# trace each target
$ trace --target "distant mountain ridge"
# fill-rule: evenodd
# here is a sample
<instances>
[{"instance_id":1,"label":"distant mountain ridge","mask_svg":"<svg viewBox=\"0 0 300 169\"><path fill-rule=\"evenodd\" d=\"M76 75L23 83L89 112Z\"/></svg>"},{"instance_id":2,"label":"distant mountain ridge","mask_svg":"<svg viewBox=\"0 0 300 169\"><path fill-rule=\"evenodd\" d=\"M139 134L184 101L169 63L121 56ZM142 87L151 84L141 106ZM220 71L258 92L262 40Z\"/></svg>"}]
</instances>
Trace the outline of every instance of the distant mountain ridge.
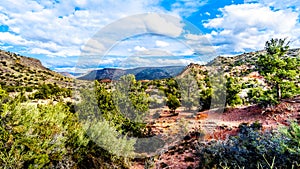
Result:
<instances>
[{"instance_id":1,"label":"distant mountain ridge","mask_svg":"<svg viewBox=\"0 0 300 169\"><path fill-rule=\"evenodd\" d=\"M230 74L234 74L238 76L242 76L247 73L255 71L255 66L258 56L267 52L264 50L259 50L261 51L250 52L230 57L219 56L215 58L209 62L205 65L201 65L192 63L186 66L177 66L155 67L142 67L130 69L106 68L98 70L94 70L85 75L77 78L83 80L95 80L108 79L112 80L117 79L122 76L128 74L134 74L137 80L148 80L161 79L173 77L177 76L181 76L187 72L191 69L196 69L204 71L207 67L214 66L219 67L218 69L226 72L230 72ZM286 54L291 57L295 57L300 56L300 47L295 49L290 49Z\"/></svg>"},{"instance_id":2,"label":"distant mountain ridge","mask_svg":"<svg viewBox=\"0 0 300 169\"><path fill-rule=\"evenodd\" d=\"M141 67L129 69L108 68L101 69L97 70L94 70L85 75L78 78L78 79L83 80L94 80L109 79L114 80L118 79L122 76L124 75L131 74L135 75L136 79L139 80L148 80L161 79L174 77L176 76L183 71L186 66L167 66L165 67Z\"/></svg>"},{"instance_id":3,"label":"distant mountain ridge","mask_svg":"<svg viewBox=\"0 0 300 169\"><path fill-rule=\"evenodd\" d=\"M233 75L242 76L251 72L255 71L255 66L258 56L265 53L267 51L262 50L260 51L252 52L230 57L218 56L205 65L200 65L191 63L187 66L176 66L154 67L141 67L129 69L110 68L106 68L98 70L95 70L76 78L82 80L96 80L106 79L115 80L126 74L131 74L135 75L137 80L148 80L163 79L183 75L191 69L202 71L211 66L217 66L223 71ZM77 76L79 74L73 74L68 72L58 73L51 70L43 66L41 62L37 59L23 56L10 52L0 50L0 84L3 86L35 86L42 83L56 83L62 86L71 86L74 80L71 77ZM300 57L300 47L295 49L290 49L287 53L288 56L293 57Z\"/></svg>"}]
</instances>

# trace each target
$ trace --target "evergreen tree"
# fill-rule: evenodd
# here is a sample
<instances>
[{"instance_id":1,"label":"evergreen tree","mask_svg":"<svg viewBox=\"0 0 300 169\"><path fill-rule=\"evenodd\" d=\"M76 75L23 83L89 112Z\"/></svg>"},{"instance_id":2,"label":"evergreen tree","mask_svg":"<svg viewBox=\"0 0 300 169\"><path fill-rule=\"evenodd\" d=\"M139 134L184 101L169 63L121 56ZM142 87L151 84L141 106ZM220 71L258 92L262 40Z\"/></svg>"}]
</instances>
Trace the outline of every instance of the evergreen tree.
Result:
<instances>
[{"instance_id":1,"label":"evergreen tree","mask_svg":"<svg viewBox=\"0 0 300 169\"><path fill-rule=\"evenodd\" d=\"M144 121L149 109L149 96L147 95L142 87L141 83L136 81L134 75L130 74L121 77L120 80L116 81L112 94L113 101L116 112L126 118L122 123L122 130L127 134L134 136L142 136L145 132L145 128L146 124Z\"/></svg>"},{"instance_id":2,"label":"evergreen tree","mask_svg":"<svg viewBox=\"0 0 300 169\"><path fill-rule=\"evenodd\" d=\"M145 115L149 108L149 97L142 88L142 87L141 83L136 81L134 75L130 74L128 75L122 76L119 81L117 81L115 85L115 89L113 93L113 97L115 105L119 112L122 112L125 116L133 121L140 122L142 122Z\"/></svg>"},{"instance_id":3,"label":"evergreen tree","mask_svg":"<svg viewBox=\"0 0 300 169\"><path fill-rule=\"evenodd\" d=\"M169 112L174 113L175 113L175 111L179 106L180 108L180 103L179 99L175 96L170 94L167 99L167 102L166 103L169 108L171 111Z\"/></svg>"},{"instance_id":4,"label":"evergreen tree","mask_svg":"<svg viewBox=\"0 0 300 169\"><path fill-rule=\"evenodd\" d=\"M227 77L226 88L226 104L230 106L233 106L242 104L242 100L241 99L238 95L238 94L241 90L242 84L240 83L239 82L238 78L231 77Z\"/></svg>"},{"instance_id":5,"label":"evergreen tree","mask_svg":"<svg viewBox=\"0 0 300 169\"><path fill-rule=\"evenodd\" d=\"M266 91L269 95L274 95L268 102L272 104L276 104L283 98L290 97L299 93L299 88L295 85L298 85L299 81L299 58L286 56L286 54L289 49L289 42L286 42L286 39L272 39L266 42L265 47L267 53L259 56L257 63L257 67L260 74L264 77L267 84L270 90Z\"/></svg>"},{"instance_id":6,"label":"evergreen tree","mask_svg":"<svg viewBox=\"0 0 300 169\"><path fill-rule=\"evenodd\" d=\"M199 97L200 97L199 101L200 107L200 111L206 110L210 108L212 96L213 92L211 82L210 84L209 78L207 75L204 80L199 83L200 89Z\"/></svg>"},{"instance_id":7,"label":"evergreen tree","mask_svg":"<svg viewBox=\"0 0 300 169\"><path fill-rule=\"evenodd\" d=\"M181 96L182 106L186 107L190 112L191 110L191 108L195 106L198 107L199 107L199 88L196 80L192 75L188 74L187 75L177 80L179 84Z\"/></svg>"},{"instance_id":8,"label":"evergreen tree","mask_svg":"<svg viewBox=\"0 0 300 169\"><path fill-rule=\"evenodd\" d=\"M179 87L177 81L173 78L169 78L171 79L167 79L166 82L166 87L164 91L165 91L166 98L167 97L170 95L170 94L176 96L178 98L182 97L181 96L179 91Z\"/></svg>"}]
</instances>

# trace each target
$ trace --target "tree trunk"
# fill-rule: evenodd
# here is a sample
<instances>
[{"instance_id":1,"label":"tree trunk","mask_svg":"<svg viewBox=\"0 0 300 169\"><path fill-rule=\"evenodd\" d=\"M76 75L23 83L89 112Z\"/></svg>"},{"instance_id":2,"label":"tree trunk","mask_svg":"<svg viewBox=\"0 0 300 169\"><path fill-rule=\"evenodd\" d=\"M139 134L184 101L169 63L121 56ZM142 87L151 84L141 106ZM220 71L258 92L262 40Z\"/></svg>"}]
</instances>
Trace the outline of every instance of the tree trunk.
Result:
<instances>
[{"instance_id":1,"label":"tree trunk","mask_svg":"<svg viewBox=\"0 0 300 169\"><path fill-rule=\"evenodd\" d=\"M281 99L281 89L279 84L277 82L276 86L277 92L277 101L280 101Z\"/></svg>"}]
</instances>

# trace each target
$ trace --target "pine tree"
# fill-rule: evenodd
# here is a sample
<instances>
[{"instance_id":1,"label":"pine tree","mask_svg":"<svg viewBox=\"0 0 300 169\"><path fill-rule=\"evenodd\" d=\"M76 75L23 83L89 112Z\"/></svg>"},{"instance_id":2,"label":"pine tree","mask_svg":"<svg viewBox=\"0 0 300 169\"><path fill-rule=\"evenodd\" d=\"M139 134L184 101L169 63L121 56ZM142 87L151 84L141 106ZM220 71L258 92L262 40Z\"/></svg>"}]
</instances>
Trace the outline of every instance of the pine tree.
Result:
<instances>
[{"instance_id":1,"label":"pine tree","mask_svg":"<svg viewBox=\"0 0 300 169\"><path fill-rule=\"evenodd\" d=\"M180 107L180 103L179 99L175 96L170 94L167 99L167 102L166 103L170 110L171 110L170 112L174 114L177 108Z\"/></svg>"},{"instance_id":2,"label":"pine tree","mask_svg":"<svg viewBox=\"0 0 300 169\"><path fill-rule=\"evenodd\" d=\"M227 77L226 88L226 104L230 106L233 106L242 104L242 100L241 99L238 95L238 94L241 90L242 84L240 83L238 78L231 77Z\"/></svg>"},{"instance_id":3,"label":"pine tree","mask_svg":"<svg viewBox=\"0 0 300 169\"><path fill-rule=\"evenodd\" d=\"M272 39L266 42L265 47L267 53L259 56L257 63L257 67L260 74L264 77L267 84L270 89L266 93L275 95L272 100L270 97L269 103L273 104L277 104L281 99L285 98L290 97L299 93L299 89L297 89L297 85L299 77L299 58L286 56L286 54L289 49L289 42L286 42L286 39Z\"/></svg>"},{"instance_id":4,"label":"pine tree","mask_svg":"<svg viewBox=\"0 0 300 169\"><path fill-rule=\"evenodd\" d=\"M196 80L192 75L188 74L187 75L177 80L178 81L181 95L182 106L188 108L188 111L191 111L191 108L195 106L195 107L199 107L199 93L200 91Z\"/></svg>"}]
</instances>

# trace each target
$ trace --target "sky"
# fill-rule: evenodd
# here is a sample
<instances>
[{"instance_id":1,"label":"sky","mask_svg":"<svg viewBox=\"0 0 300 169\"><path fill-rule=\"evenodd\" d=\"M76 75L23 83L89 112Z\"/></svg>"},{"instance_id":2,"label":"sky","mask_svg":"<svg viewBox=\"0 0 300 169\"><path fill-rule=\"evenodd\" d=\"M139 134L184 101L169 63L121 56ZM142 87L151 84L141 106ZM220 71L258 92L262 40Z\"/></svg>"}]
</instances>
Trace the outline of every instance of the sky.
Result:
<instances>
[{"instance_id":1,"label":"sky","mask_svg":"<svg viewBox=\"0 0 300 169\"><path fill-rule=\"evenodd\" d=\"M0 49L17 53L22 55L36 58L41 60L43 65L53 70L63 72L85 72L96 68L113 67L127 68L131 67L152 66L186 65L192 62L202 64L220 55L230 56L263 49L266 41L272 38L288 38L291 48L300 47L300 28L299 15L300 2L293 0L243 0L147 0L80 0L69 1L55 0L6 0L0 3Z\"/></svg>"}]
</instances>

